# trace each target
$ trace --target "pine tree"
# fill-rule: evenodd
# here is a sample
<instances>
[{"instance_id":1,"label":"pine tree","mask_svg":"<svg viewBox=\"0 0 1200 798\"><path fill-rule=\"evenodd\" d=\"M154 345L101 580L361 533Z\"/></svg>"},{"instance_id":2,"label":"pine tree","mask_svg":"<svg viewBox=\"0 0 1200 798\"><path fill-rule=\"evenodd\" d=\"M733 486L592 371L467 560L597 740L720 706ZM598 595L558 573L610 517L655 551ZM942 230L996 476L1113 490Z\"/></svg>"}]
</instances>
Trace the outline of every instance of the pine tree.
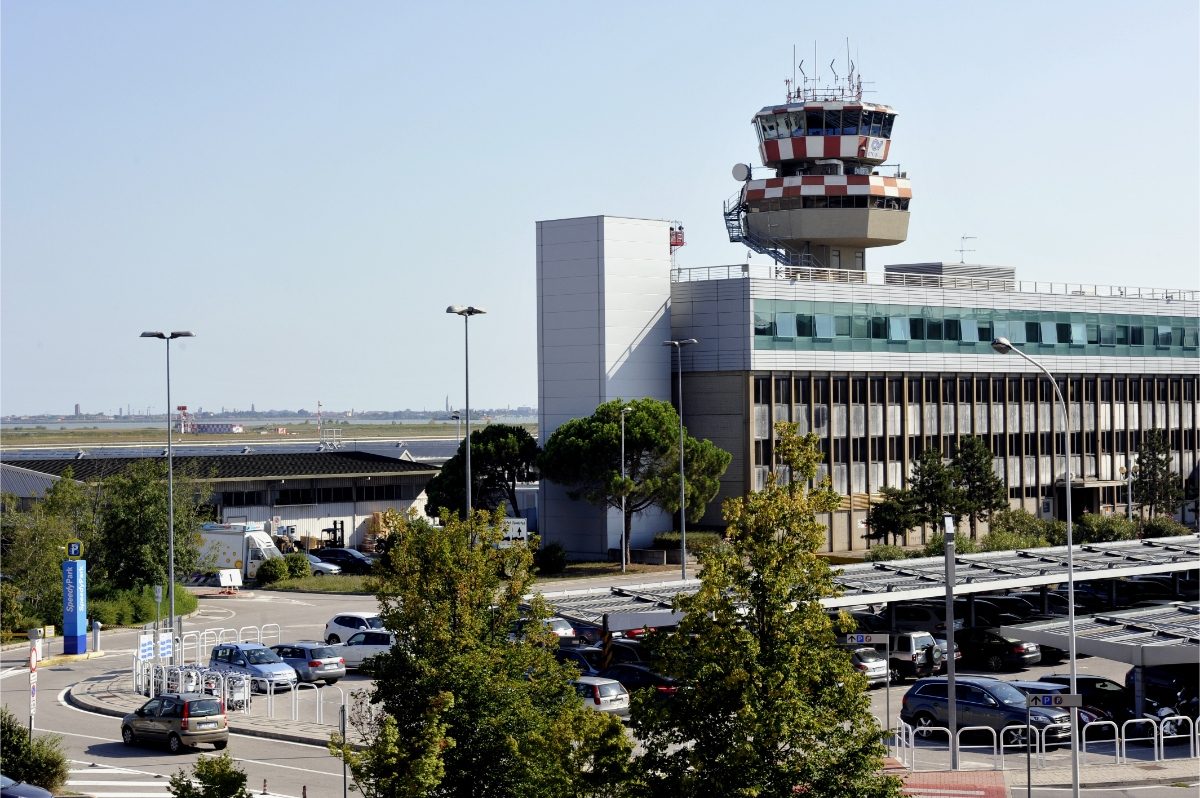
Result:
<instances>
[{"instance_id":1,"label":"pine tree","mask_svg":"<svg viewBox=\"0 0 1200 798\"><path fill-rule=\"evenodd\" d=\"M926 448L912 468L908 483L908 487L912 500L917 523L926 524L940 530L944 514L953 512L957 501L951 470L944 464L940 451L935 448Z\"/></svg>"},{"instance_id":2,"label":"pine tree","mask_svg":"<svg viewBox=\"0 0 1200 798\"><path fill-rule=\"evenodd\" d=\"M992 453L981 437L969 437L963 439L949 466L954 490L954 516L969 518L971 539L977 539L977 526L980 519L987 520L992 512L1007 508L1007 491L1004 481L995 473Z\"/></svg>"},{"instance_id":3,"label":"pine tree","mask_svg":"<svg viewBox=\"0 0 1200 798\"><path fill-rule=\"evenodd\" d=\"M766 489L725 503L728 542L701 555L700 591L676 603L685 614L675 635L650 635L656 666L678 678L681 686L669 701L637 694L631 722L646 752L637 763L652 796L749 796L783 798L799 790L826 797L899 796L900 781L880 774L884 749L880 727L871 714L863 677L853 669L819 600L837 592L829 566L815 553L826 534L816 515L833 511L841 501L826 481L815 489L810 487L821 457L815 436L797 437L794 424L778 424L777 454L795 478L783 486L770 474Z\"/></svg>"},{"instance_id":4,"label":"pine tree","mask_svg":"<svg viewBox=\"0 0 1200 798\"><path fill-rule=\"evenodd\" d=\"M1148 507L1152 518L1160 511L1172 515L1183 501L1184 494L1181 476L1174 472L1171 465L1171 453L1166 435L1160 430L1151 430L1145 434L1138 452L1138 472L1133 481L1134 500Z\"/></svg>"}]
</instances>

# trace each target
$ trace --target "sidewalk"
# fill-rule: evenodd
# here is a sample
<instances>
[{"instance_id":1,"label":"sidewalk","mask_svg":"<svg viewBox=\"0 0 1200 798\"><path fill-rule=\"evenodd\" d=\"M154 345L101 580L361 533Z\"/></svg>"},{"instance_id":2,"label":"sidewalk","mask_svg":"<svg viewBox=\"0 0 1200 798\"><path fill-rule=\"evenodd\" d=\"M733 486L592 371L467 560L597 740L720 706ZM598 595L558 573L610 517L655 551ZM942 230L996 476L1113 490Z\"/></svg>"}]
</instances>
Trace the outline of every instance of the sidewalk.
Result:
<instances>
[{"instance_id":1,"label":"sidewalk","mask_svg":"<svg viewBox=\"0 0 1200 798\"><path fill-rule=\"evenodd\" d=\"M134 691L132 676L127 667L87 679L71 687L66 694L67 701L73 706L91 712L120 718L147 702L148 698ZM326 706L329 711L323 724L312 721L260 717L240 712L228 712L228 726L232 733L299 743L327 745L332 734L338 730L337 710ZM59 664L65 661L104 656L103 651L87 655L62 655L42 665ZM287 714L291 695L279 693L275 697L277 714ZM347 732L352 742L363 742L351 727ZM265 702L266 697L258 696L254 700Z\"/></svg>"}]
</instances>

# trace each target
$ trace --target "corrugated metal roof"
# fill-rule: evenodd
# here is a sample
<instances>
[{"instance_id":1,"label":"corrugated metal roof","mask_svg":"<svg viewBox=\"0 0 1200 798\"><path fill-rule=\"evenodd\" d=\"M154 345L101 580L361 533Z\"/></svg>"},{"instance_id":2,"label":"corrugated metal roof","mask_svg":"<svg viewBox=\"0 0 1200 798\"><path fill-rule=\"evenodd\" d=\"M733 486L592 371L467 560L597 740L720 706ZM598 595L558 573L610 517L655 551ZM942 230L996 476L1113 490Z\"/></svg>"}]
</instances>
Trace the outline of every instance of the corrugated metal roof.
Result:
<instances>
[{"instance_id":1,"label":"corrugated metal roof","mask_svg":"<svg viewBox=\"0 0 1200 798\"><path fill-rule=\"evenodd\" d=\"M53 484L61 478L7 463L0 463L0 493L15 496L21 499L40 499Z\"/></svg>"},{"instance_id":2,"label":"corrugated metal roof","mask_svg":"<svg viewBox=\"0 0 1200 798\"><path fill-rule=\"evenodd\" d=\"M173 455L175 470L188 471L207 480L245 480L327 476L433 474L437 472L437 466L372 453L337 450L322 452L256 453L212 455ZM61 476L69 469L74 478L84 481L96 480L119 473L134 463L148 459L164 459L160 457L85 457L74 459L20 460L21 467L32 471Z\"/></svg>"},{"instance_id":3,"label":"corrugated metal roof","mask_svg":"<svg viewBox=\"0 0 1200 798\"><path fill-rule=\"evenodd\" d=\"M1189 664L1200 665L1200 602L1180 603L1079 617L1075 619L1076 652L1136 665ZM1002 631L1022 639L1066 649L1070 631L1069 620L1058 620L1002 627Z\"/></svg>"}]
</instances>

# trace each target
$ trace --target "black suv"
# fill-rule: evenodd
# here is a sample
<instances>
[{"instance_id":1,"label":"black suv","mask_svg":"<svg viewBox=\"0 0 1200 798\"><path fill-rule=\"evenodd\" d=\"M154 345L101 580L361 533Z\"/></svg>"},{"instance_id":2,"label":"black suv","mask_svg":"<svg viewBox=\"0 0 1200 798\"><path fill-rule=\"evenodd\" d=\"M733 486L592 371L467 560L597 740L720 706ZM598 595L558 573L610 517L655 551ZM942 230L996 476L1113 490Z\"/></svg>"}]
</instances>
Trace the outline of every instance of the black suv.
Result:
<instances>
[{"instance_id":1,"label":"black suv","mask_svg":"<svg viewBox=\"0 0 1200 798\"><path fill-rule=\"evenodd\" d=\"M1026 720L1027 695L1010 683L987 677L956 677L957 726L961 729L970 726L990 727L1004 737L1003 744L1012 744L1025 740L1024 728L1005 729L1011 726L1024 727ZM900 718L925 737L932 734L932 728L949 726L947 677L932 677L918 680L903 697ZM1047 745L1070 741L1070 713L1061 709L1045 707L1029 709L1029 723L1044 734Z\"/></svg>"},{"instance_id":2,"label":"black suv","mask_svg":"<svg viewBox=\"0 0 1200 798\"><path fill-rule=\"evenodd\" d=\"M340 566L344 574L369 574L373 571L375 559L354 549L344 548L323 548L309 552L323 561Z\"/></svg>"}]
</instances>

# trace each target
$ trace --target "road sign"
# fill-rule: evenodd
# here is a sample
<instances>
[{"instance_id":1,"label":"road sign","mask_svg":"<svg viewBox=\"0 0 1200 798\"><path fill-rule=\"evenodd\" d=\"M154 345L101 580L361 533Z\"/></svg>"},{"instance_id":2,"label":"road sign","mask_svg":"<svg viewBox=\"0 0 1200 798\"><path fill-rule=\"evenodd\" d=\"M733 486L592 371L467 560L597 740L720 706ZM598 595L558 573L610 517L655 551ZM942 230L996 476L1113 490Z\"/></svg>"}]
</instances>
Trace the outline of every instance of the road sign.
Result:
<instances>
[{"instance_id":1,"label":"road sign","mask_svg":"<svg viewBox=\"0 0 1200 798\"><path fill-rule=\"evenodd\" d=\"M888 642L888 635L862 634L846 634L845 643L853 645L858 644L869 645Z\"/></svg>"},{"instance_id":2,"label":"road sign","mask_svg":"<svg viewBox=\"0 0 1200 798\"><path fill-rule=\"evenodd\" d=\"M31 719L36 713L36 697L37 675L36 670L31 670L29 674L30 686L30 713Z\"/></svg>"},{"instance_id":3,"label":"road sign","mask_svg":"<svg viewBox=\"0 0 1200 798\"><path fill-rule=\"evenodd\" d=\"M72 539L67 542L66 550L68 559L77 560L82 557L82 541L79 539Z\"/></svg>"},{"instance_id":4,"label":"road sign","mask_svg":"<svg viewBox=\"0 0 1200 798\"><path fill-rule=\"evenodd\" d=\"M1054 707L1058 708L1077 707L1083 707L1082 696L1078 694L1040 694L1027 696L1027 706L1031 708L1040 708Z\"/></svg>"},{"instance_id":5,"label":"road sign","mask_svg":"<svg viewBox=\"0 0 1200 798\"><path fill-rule=\"evenodd\" d=\"M37 652L32 646L29 653L29 669L31 673L36 673L38 659Z\"/></svg>"}]
</instances>

